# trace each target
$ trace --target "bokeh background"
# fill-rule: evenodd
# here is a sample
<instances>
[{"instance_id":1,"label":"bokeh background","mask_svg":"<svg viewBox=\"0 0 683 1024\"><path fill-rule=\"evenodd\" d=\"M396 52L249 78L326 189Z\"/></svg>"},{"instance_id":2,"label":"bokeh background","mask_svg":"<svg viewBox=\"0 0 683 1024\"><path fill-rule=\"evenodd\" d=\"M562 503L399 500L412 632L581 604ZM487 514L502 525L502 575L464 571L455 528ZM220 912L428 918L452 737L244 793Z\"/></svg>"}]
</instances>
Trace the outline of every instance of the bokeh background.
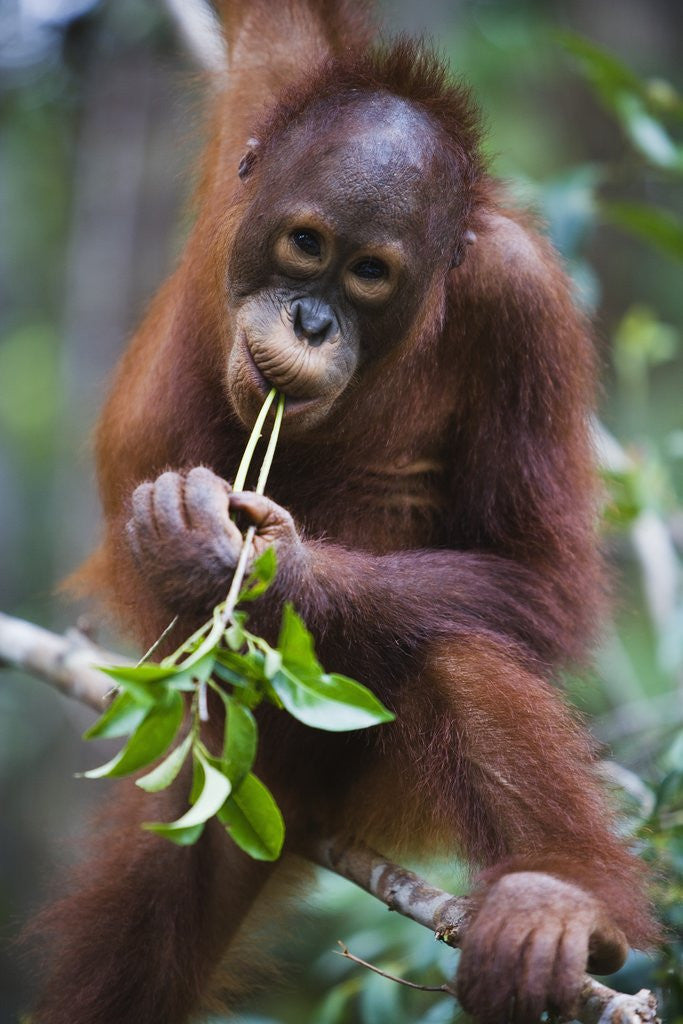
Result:
<instances>
[{"instance_id":1,"label":"bokeh background","mask_svg":"<svg viewBox=\"0 0 683 1024\"><path fill-rule=\"evenodd\" d=\"M683 6L673 0L555 0L523 3L515 0L385 0L385 26L430 34L476 91L489 125L487 153L516 196L539 211L575 282L577 299L593 316L603 371L600 454L606 477L604 540L615 574L615 608L589 677L567 680L570 692L605 748L611 778L641 852L661 869L658 899L671 932L665 949L653 958L634 954L614 984L631 992L644 985L658 989L669 1024L683 1020L683 604L681 584L683 465L683 97ZM63 630L85 612L55 594L56 585L93 547L99 528L89 437L111 370L154 289L173 264L187 226L183 207L200 138L197 114L204 86L177 19L178 0L0 0L0 609ZM107 784L74 778L74 773L105 759L78 739L92 715L28 677L3 671L0 687L0 1022L16 1021L30 994L32 979L13 943L30 912L56 883L61 865L78 855L90 807L107 802ZM356 954L414 980L438 985L453 972L455 957L418 926L405 922L339 879L325 878L287 938L285 988L255 999L250 1024L403 1024L448 1024L459 1011L442 995L410 992L334 957L335 940L342 937ZM461 869L452 864L424 868L452 889L466 885ZM102 642L123 644L103 628Z\"/></svg>"}]
</instances>

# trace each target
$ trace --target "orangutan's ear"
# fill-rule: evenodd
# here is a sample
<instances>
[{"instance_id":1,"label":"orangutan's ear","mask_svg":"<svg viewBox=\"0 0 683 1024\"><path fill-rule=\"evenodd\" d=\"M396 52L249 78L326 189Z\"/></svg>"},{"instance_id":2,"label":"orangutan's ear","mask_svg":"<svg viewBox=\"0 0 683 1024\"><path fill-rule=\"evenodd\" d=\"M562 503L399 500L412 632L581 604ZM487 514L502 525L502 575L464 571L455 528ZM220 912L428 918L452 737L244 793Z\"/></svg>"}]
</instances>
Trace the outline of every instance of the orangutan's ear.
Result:
<instances>
[{"instance_id":1,"label":"orangutan's ear","mask_svg":"<svg viewBox=\"0 0 683 1024\"><path fill-rule=\"evenodd\" d=\"M473 245L476 241L476 234L469 229L464 232L461 240L452 257L449 269L457 268L464 260L468 246Z\"/></svg>"},{"instance_id":2,"label":"orangutan's ear","mask_svg":"<svg viewBox=\"0 0 683 1024\"><path fill-rule=\"evenodd\" d=\"M243 181L248 177L253 167L257 157L257 152L259 145L258 139L254 138L250 138L247 142L245 153L243 155L238 166L238 172L239 178Z\"/></svg>"}]
</instances>

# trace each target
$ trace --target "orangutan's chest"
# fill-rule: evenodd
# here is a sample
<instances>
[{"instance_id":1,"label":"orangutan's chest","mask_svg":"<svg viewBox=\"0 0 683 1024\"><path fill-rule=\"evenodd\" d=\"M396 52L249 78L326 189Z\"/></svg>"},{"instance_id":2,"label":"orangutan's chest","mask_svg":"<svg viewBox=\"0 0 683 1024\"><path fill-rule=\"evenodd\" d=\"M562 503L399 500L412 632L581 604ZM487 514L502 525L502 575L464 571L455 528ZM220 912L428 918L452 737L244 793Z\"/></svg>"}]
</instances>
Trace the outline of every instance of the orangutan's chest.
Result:
<instances>
[{"instance_id":1,"label":"orangutan's chest","mask_svg":"<svg viewBox=\"0 0 683 1024\"><path fill-rule=\"evenodd\" d=\"M446 498L441 464L433 459L418 459L368 467L362 478L348 480L336 490L334 515L331 508L309 509L306 517L308 530L329 540L354 548L380 553L431 546L440 543Z\"/></svg>"}]
</instances>

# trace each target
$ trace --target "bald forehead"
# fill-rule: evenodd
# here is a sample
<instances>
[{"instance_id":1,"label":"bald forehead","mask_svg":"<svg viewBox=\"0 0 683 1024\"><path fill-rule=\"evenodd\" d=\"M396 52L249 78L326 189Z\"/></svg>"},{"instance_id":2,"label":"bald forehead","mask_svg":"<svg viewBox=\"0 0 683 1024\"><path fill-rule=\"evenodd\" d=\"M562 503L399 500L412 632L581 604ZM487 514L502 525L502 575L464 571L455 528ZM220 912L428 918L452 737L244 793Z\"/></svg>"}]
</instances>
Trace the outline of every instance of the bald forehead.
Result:
<instances>
[{"instance_id":1,"label":"bald forehead","mask_svg":"<svg viewBox=\"0 0 683 1024\"><path fill-rule=\"evenodd\" d=\"M338 152L342 159L356 159L359 164L377 172L395 167L412 168L419 171L424 171L433 150L434 142L434 129L427 116L402 98L374 93L363 102L340 109L339 113Z\"/></svg>"},{"instance_id":2,"label":"bald forehead","mask_svg":"<svg viewBox=\"0 0 683 1024\"><path fill-rule=\"evenodd\" d=\"M435 131L427 116L406 101L392 95L377 93L348 101L331 110L312 111L310 117L286 134L280 155L285 164L297 167L297 192L306 192L314 202L318 193L324 194L326 202L350 203L357 207L372 207L373 216L415 212L422 206L424 198L424 178L434 150Z\"/></svg>"}]
</instances>

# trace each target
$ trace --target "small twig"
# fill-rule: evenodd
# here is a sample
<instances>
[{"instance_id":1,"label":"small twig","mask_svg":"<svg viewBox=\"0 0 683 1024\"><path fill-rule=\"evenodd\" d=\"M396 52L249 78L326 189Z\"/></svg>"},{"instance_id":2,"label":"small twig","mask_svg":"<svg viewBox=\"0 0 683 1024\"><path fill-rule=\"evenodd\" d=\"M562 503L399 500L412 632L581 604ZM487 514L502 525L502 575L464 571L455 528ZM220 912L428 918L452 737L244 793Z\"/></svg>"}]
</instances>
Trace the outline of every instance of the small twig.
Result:
<instances>
[{"instance_id":1,"label":"small twig","mask_svg":"<svg viewBox=\"0 0 683 1024\"><path fill-rule=\"evenodd\" d=\"M178 621L179 616L177 614L168 624L160 635L145 653L138 661L135 667L138 667L147 662L174 628Z\"/></svg>"},{"instance_id":2,"label":"small twig","mask_svg":"<svg viewBox=\"0 0 683 1024\"><path fill-rule=\"evenodd\" d=\"M278 439L284 412L284 408L286 399L284 394L280 394L278 398L278 403L273 426L255 489L255 493L261 495L265 494L265 488L272 464ZM272 394L276 394L273 389Z\"/></svg>"},{"instance_id":3,"label":"small twig","mask_svg":"<svg viewBox=\"0 0 683 1024\"><path fill-rule=\"evenodd\" d=\"M412 989L429 992L442 992L457 998L456 991L445 984L438 986L431 986L415 983L403 978L391 974L366 961L352 954L346 946L341 940L336 940L342 951L336 954L342 956L388 980L392 981Z\"/></svg>"},{"instance_id":4,"label":"small twig","mask_svg":"<svg viewBox=\"0 0 683 1024\"><path fill-rule=\"evenodd\" d=\"M209 720L208 697L208 691L206 682L204 682L199 686L198 697L198 711L199 717L202 722L206 722Z\"/></svg>"},{"instance_id":5,"label":"small twig","mask_svg":"<svg viewBox=\"0 0 683 1024\"><path fill-rule=\"evenodd\" d=\"M227 626L233 614L244 580L254 537L256 532L256 525L251 525L245 533L237 563L229 590L224 603L220 618L223 628Z\"/></svg>"}]
</instances>

